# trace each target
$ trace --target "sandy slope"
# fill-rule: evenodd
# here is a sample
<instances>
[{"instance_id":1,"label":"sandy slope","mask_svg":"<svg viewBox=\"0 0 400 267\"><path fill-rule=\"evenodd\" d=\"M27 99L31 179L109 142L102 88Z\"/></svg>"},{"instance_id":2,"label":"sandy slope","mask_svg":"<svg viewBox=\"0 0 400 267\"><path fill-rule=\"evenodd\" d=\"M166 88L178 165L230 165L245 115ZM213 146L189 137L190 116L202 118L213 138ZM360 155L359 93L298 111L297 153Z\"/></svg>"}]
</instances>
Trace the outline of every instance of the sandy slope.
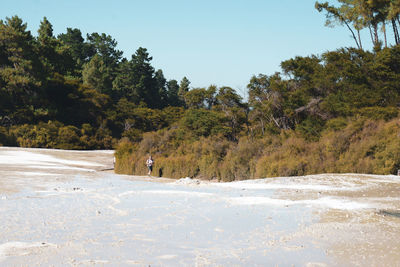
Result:
<instances>
[{"instance_id":1,"label":"sandy slope","mask_svg":"<svg viewBox=\"0 0 400 267\"><path fill-rule=\"evenodd\" d=\"M213 183L184 179L178 181L144 177L116 175L106 170L112 168L113 151L73 151L9 148L0 147L0 266L79 266L130 266L303 266L400 266L400 178L396 176L384 176L347 174L343 175L329 174L300 177L287 177L228 183Z\"/></svg>"}]
</instances>

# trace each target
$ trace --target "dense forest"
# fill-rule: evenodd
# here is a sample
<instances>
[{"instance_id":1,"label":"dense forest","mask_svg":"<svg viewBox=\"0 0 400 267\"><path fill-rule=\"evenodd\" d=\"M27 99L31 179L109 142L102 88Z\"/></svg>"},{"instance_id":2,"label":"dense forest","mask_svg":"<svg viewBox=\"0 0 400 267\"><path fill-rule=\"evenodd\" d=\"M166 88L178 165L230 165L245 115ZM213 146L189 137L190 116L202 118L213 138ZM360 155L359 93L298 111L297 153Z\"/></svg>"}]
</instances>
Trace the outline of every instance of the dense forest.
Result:
<instances>
[{"instance_id":1,"label":"dense forest","mask_svg":"<svg viewBox=\"0 0 400 267\"><path fill-rule=\"evenodd\" d=\"M299 175L332 172L350 172L388 174L400 170L400 124L398 111L400 103L400 48L397 30L400 8L395 12L394 1L342 1L338 8L325 3L316 3L317 10L326 12L328 25L334 21L347 26L354 34L357 47L325 52L321 55L300 56L281 62L281 71L271 75L261 74L251 77L247 87L248 98L244 99L231 87L210 85L206 88L193 88L186 77L179 81L165 79L162 70L155 70L151 63L152 58L145 48L139 48L130 59L123 58L115 40L108 34L89 33L84 39L79 29L67 28L67 32L54 37L51 23L44 17L36 38L27 29L27 25L16 16L0 22L0 144L7 145L71 149L116 149L116 172L131 174L145 174L145 158L150 154L155 158L154 175L177 178L187 176L228 181L261 177ZM395 43L382 42L375 30L388 22L392 25ZM370 29L374 50L365 51L356 33L363 29ZM358 12L358 3L367 3L372 12L367 16Z\"/></svg>"},{"instance_id":2,"label":"dense forest","mask_svg":"<svg viewBox=\"0 0 400 267\"><path fill-rule=\"evenodd\" d=\"M32 36L25 23L19 17L15 16L0 22L0 143L7 145L16 145L30 147L42 147L70 149L99 149L112 148L122 136L134 140L140 139L143 132L152 131L169 126L177 120L182 112L184 104L179 95L183 95L189 88L190 81L185 77L179 84L175 79L167 81L161 70L155 70L151 65L152 58L145 48L138 48L131 59L122 58L122 51L116 50L117 42L109 35L96 33L88 34L84 40L80 30L68 28L66 33L54 37L51 23L45 17L41 22L37 37Z\"/></svg>"}]
</instances>

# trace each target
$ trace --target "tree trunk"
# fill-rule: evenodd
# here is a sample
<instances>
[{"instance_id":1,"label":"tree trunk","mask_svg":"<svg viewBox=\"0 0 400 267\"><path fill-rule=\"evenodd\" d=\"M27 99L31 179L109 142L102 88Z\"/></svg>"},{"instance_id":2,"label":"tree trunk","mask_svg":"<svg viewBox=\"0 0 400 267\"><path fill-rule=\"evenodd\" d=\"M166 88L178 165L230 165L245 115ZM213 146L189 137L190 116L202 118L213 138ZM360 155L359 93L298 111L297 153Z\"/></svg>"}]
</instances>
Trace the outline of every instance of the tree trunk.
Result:
<instances>
[{"instance_id":1,"label":"tree trunk","mask_svg":"<svg viewBox=\"0 0 400 267\"><path fill-rule=\"evenodd\" d=\"M360 45L357 40L356 36L354 32L350 26L345 20L344 22L347 27L351 32L354 40L355 40L356 46L357 44L358 49L361 49Z\"/></svg>"},{"instance_id":2,"label":"tree trunk","mask_svg":"<svg viewBox=\"0 0 400 267\"><path fill-rule=\"evenodd\" d=\"M361 51L363 49L361 40L360 31L361 30L357 30L358 36L359 44Z\"/></svg>"},{"instance_id":3,"label":"tree trunk","mask_svg":"<svg viewBox=\"0 0 400 267\"><path fill-rule=\"evenodd\" d=\"M265 128L263 119L260 118L261 125L262 135L263 137L265 133Z\"/></svg>"},{"instance_id":4,"label":"tree trunk","mask_svg":"<svg viewBox=\"0 0 400 267\"><path fill-rule=\"evenodd\" d=\"M374 40L371 27L370 24L368 27L369 29L371 40L374 45Z\"/></svg>"},{"instance_id":5,"label":"tree trunk","mask_svg":"<svg viewBox=\"0 0 400 267\"><path fill-rule=\"evenodd\" d=\"M399 15L397 15L395 21L396 29L399 42L400 45L400 33L398 32L398 28L396 22L397 19L397 22L400 26L400 22Z\"/></svg>"},{"instance_id":6,"label":"tree trunk","mask_svg":"<svg viewBox=\"0 0 400 267\"><path fill-rule=\"evenodd\" d=\"M384 38L385 48L387 48L387 42L386 27L386 23L384 22L382 26L382 29L384 34Z\"/></svg>"},{"instance_id":7,"label":"tree trunk","mask_svg":"<svg viewBox=\"0 0 400 267\"><path fill-rule=\"evenodd\" d=\"M374 26L373 24L374 34L374 44L377 45L378 45L379 41L378 32L378 28L376 24Z\"/></svg>"},{"instance_id":8,"label":"tree trunk","mask_svg":"<svg viewBox=\"0 0 400 267\"><path fill-rule=\"evenodd\" d=\"M273 122L274 122L277 127L281 129L282 128L278 121L272 116L274 115L272 115L270 116Z\"/></svg>"},{"instance_id":9,"label":"tree trunk","mask_svg":"<svg viewBox=\"0 0 400 267\"><path fill-rule=\"evenodd\" d=\"M395 42L397 46L399 43L399 35L395 19L393 19L391 20L394 34Z\"/></svg>"}]
</instances>

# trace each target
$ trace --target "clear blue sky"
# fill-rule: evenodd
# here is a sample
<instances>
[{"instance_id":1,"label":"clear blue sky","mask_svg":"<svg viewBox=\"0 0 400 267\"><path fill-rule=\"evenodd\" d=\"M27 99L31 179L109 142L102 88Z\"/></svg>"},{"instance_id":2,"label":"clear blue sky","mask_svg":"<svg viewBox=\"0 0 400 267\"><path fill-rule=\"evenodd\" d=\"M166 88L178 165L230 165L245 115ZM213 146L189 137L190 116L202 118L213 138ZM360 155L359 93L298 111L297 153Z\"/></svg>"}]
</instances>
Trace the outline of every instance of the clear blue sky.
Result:
<instances>
[{"instance_id":1,"label":"clear blue sky","mask_svg":"<svg viewBox=\"0 0 400 267\"><path fill-rule=\"evenodd\" d=\"M83 34L95 32L110 34L118 43L118 48L124 52L124 56L128 58L141 46L147 48L153 59L152 64L157 69L162 69L166 78L179 80L184 76L188 77L194 87L205 87L211 84L222 86L230 86L240 91L246 90L246 86L252 75L261 73L270 75L280 70L280 62L298 55L305 56L312 54L320 54L326 51L346 46L354 46L350 33L344 27L328 28L324 26L325 16L314 9L315 0L284 0L278 1L256 0L116 0L67 0L63 1L49 0L1 0L0 19L17 15L28 23L28 27L35 36L41 20L45 15L53 25L55 35L65 32L67 27L79 28Z\"/></svg>"}]
</instances>

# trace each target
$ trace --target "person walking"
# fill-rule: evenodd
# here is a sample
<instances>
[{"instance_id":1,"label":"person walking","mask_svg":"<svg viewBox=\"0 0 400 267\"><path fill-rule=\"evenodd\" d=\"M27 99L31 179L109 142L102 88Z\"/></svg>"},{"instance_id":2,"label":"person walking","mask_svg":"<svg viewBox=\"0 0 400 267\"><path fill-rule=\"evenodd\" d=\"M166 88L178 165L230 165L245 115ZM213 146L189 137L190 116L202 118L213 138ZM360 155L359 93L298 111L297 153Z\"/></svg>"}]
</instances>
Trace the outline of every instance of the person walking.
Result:
<instances>
[{"instance_id":1,"label":"person walking","mask_svg":"<svg viewBox=\"0 0 400 267\"><path fill-rule=\"evenodd\" d=\"M146 162L146 164L148 168L148 175L151 175L152 169L154 162L154 160L153 160L151 155L150 155Z\"/></svg>"}]
</instances>

